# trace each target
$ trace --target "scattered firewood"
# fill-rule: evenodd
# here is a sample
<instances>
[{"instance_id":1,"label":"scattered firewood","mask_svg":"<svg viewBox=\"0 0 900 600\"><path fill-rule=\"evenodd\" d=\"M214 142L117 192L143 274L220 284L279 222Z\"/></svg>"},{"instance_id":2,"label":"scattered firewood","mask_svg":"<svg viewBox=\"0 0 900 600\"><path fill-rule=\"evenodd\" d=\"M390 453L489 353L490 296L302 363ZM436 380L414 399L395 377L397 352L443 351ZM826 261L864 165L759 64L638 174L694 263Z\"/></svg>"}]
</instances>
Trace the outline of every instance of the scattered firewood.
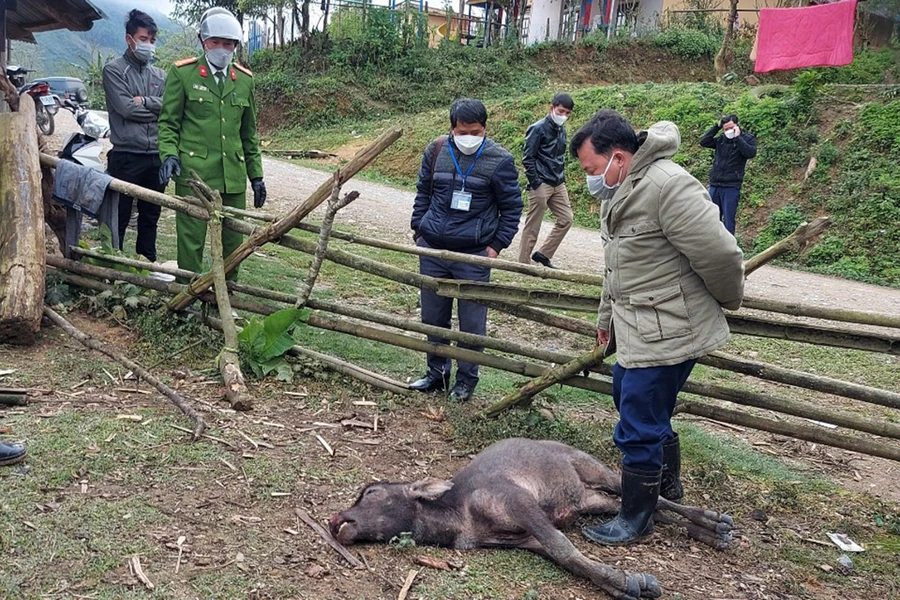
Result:
<instances>
[{"instance_id":1,"label":"scattered firewood","mask_svg":"<svg viewBox=\"0 0 900 600\"><path fill-rule=\"evenodd\" d=\"M140 560L139 555L133 555L129 561L129 568L132 574L136 576L138 580L146 586L148 590L153 590L155 587L143 571Z\"/></svg>"},{"instance_id":2,"label":"scattered firewood","mask_svg":"<svg viewBox=\"0 0 900 600\"><path fill-rule=\"evenodd\" d=\"M134 372L164 395L194 422L195 427L192 433L195 442L202 435L206 425L201 415L192 407L174 390L166 385L142 367L113 348L86 334L75 327L50 307L44 306L44 314L55 324L61 328L69 335L87 347L101 353L118 362Z\"/></svg>"},{"instance_id":3,"label":"scattered firewood","mask_svg":"<svg viewBox=\"0 0 900 600\"><path fill-rule=\"evenodd\" d=\"M400 591L398 596L398 600L405 600L408 594L419 571L415 570L410 570L407 576L403 586Z\"/></svg>"},{"instance_id":4,"label":"scattered firewood","mask_svg":"<svg viewBox=\"0 0 900 600\"><path fill-rule=\"evenodd\" d=\"M377 430L377 425L369 423L360 421L355 419L346 419L341 421L341 424L347 427L352 427L368 429Z\"/></svg>"},{"instance_id":5,"label":"scattered firewood","mask_svg":"<svg viewBox=\"0 0 900 600\"><path fill-rule=\"evenodd\" d=\"M334 456L335 453L333 449L321 435L317 434L315 436L320 443L331 456Z\"/></svg>"},{"instance_id":6,"label":"scattered firewood","mask_svg":"<svg viewBox=\"0 0 900 600\"><path fill-rule=\"evenodd\" d=\"M299 508L295 508L295 514L314 531L332 548L346 560L351 565L355 568L364 568L364 565L343 546L336 540L304 510Z\"/></svg>"},{"instance_id":7,"label":"scattered firewood","mask_svg":"<svg viewBox=\"0 0 900 600\"><path fill-rule=\"evenodd\" d=\"M422 555L415 558L414 563L423 566L434 569L446 571L450 571L451 567L447 561L424 555Z\"/></svg>"},{"instance_id":8,"label":"scattered firewood","mask_svg":"<svg viewBox=\"0 0 900 600\"><path fill-rule=\"evenodd\" d=\"M315 149L303 150L265 149L261 150L265 153L292 159L300 158L313 159L318 159L337 158L336 154L331 153Z\"/></svg>"}]
</instances>

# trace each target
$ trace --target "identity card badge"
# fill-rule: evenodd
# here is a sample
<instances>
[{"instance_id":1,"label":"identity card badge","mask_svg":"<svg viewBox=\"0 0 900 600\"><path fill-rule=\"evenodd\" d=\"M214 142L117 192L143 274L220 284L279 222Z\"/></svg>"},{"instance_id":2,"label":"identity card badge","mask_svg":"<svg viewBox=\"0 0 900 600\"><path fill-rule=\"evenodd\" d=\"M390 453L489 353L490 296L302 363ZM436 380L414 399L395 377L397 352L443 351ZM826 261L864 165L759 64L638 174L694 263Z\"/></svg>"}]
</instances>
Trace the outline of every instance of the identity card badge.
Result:
<instances>
[{"instance_id":1,"label":"identity card badge","mask_svg":"<svg viewBox=\"0 0 900 600\"><path fill-rule=\"evenodd\" d=\"M452 209L466 212L470 210L472 195L471 193L462 190L453 192L451 203L451 207Z\"/></svg>"}]
</instances>

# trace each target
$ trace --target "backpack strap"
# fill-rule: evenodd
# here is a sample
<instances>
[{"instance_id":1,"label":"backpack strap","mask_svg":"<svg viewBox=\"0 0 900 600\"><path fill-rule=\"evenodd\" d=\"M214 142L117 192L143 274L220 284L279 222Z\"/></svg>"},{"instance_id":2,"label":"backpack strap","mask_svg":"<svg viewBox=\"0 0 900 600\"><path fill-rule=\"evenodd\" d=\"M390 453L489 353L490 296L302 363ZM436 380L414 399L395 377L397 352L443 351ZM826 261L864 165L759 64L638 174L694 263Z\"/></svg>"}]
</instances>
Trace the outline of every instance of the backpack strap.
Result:
<instances>
[{"instance_id":1,"label":"backpack strap","mask_svg":"<svg viewBox=\"0 0 900 600\"><path fill-rule=\"evenodd\" d=\"M434 173L438 157L443 147L448 140L448 135L442 135L437 138L432 154L431 167L430 188L429 197L433 196L434 178Z\"/></svg>"}]
</instances>

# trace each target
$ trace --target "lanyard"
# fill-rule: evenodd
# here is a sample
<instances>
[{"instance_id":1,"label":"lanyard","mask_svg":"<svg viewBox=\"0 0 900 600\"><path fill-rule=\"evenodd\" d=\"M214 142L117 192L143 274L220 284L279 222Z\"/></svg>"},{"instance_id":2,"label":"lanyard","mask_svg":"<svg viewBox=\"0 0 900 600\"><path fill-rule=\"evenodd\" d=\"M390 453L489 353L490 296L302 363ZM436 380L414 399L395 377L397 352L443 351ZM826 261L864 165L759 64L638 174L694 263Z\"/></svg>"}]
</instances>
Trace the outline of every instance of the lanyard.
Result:
<instances>
[{"instance_id":1,"label":"lanyard","mask_svg":"<svg viewBox=\"0 0 900 600\"><path fill-rule=\"evenodd\" d=\"M462 179L462 186L461 190L464 191L467 177L469 176L472 171L486 144L486 139L479 148L474 157L472 163L467 170L465 174L463 174L456 157L451 147L448 144L448 150L450 153L456 170Z\"/></svg>"}]
</instances>

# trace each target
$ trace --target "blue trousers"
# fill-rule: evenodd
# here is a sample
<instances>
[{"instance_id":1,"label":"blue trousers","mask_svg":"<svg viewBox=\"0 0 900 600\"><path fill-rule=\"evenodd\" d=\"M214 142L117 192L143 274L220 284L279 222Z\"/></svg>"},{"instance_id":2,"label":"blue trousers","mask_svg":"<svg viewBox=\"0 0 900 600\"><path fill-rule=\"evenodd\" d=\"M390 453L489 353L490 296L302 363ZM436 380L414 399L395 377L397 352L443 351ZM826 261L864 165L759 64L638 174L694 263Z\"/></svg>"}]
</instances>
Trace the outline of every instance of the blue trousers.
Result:
<instances>
[{"instance_id":1,"label":"blue trousers","mask_svg":"<svg viewBox=\"0 0 900 600\"><path fill-rule=\"evenodd\" d=\"M486 282L490 280L490 268L421 256L420 261L420 273L431 277ZM429 325L450 329L454 299L441 296L430 290L422 289L420 295L422 322ZM487 306L458 298L457 307L460 331L484 336L486 332ZM465 383L473 390L478 382L478 364L463 361L457 361L456 382ZM441 374L450 374L451 359L428 353L427 358L428 371ZM448 345L448 339L428 335L429 342ZM457 343L458 347L482 352L483 347ZM424 247L429 247L421 238L417 245ZM479 255L486 256L486 251L482 251Z\"/></svg>"},{"instance_id":2,"label":"blue trousers","mask_svg":"<svg viewBox=\"0 0 900 600\"><path fill-rule=\"evenodd\" d=\"M731 234L735 235L736 223L735 225L736 214L740 196L740 188L710 186L709 193L714 203L719 209L720 219Z\"/></svg>"},{"instance_id":3,"label":"blue trousers","mask_svg":"<svg viewBox=\"0 0 900 600\"><path fill-rule=\"evenodd\" d=\"M620 417L614 432L614 442L624 455L623 466L648 471L659 471L662 467L663 444L675 435L671 427L671 419L677 396L697 361L690 360L673 366L638 368L624 368L617 363L613 370L613 398Z\"/></svg>"}]
</instances>

